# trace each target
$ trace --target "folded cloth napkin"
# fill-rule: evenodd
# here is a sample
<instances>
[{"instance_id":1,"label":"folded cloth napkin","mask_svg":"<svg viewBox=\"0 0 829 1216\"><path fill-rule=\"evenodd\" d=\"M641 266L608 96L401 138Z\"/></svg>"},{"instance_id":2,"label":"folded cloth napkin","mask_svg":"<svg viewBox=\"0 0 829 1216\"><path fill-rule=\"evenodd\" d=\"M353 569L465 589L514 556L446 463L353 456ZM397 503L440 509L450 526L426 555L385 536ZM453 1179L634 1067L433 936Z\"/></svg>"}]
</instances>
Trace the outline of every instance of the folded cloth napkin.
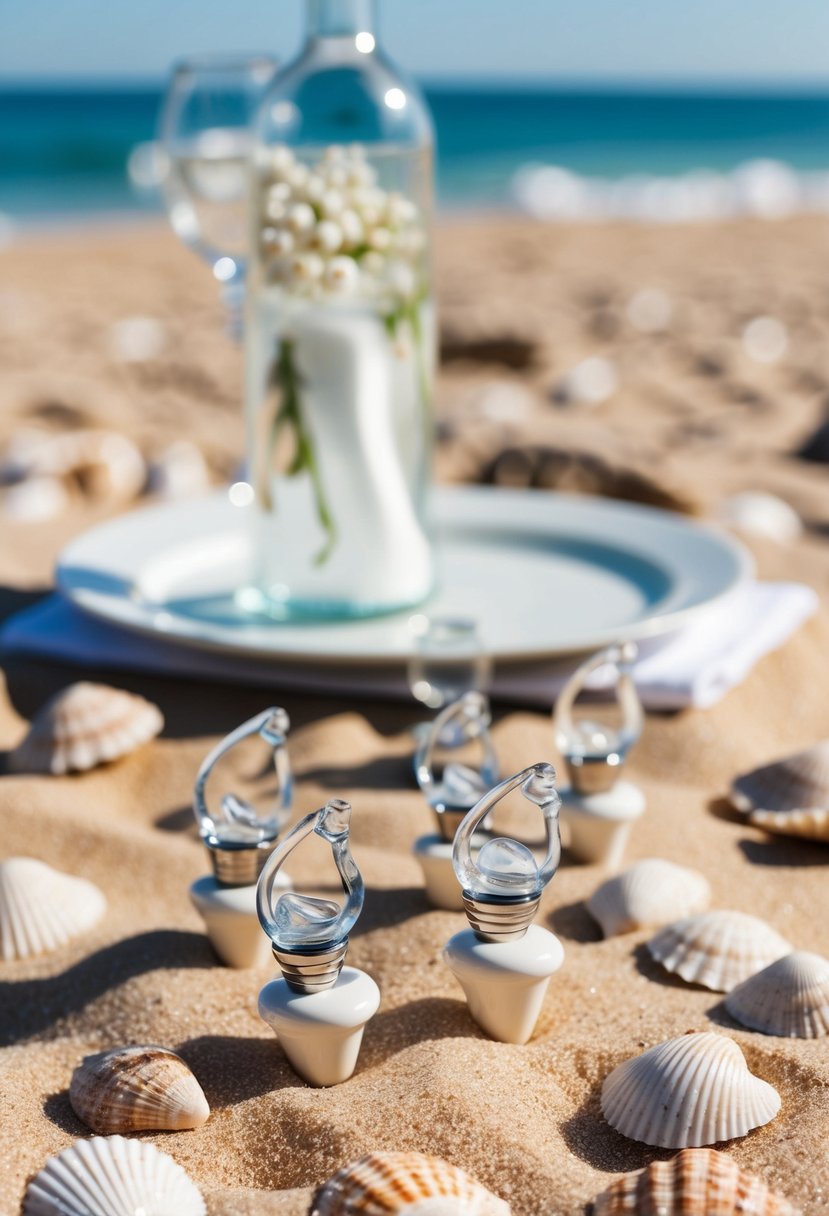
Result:
<instances>
[{"instance_id":1,"label":"folded cloth napkin","mask_svg":"<svg viewBox=\"0 0 829 1216\"><path fill-rule=\"evenodd\" d=\"M329 666L254 659L191 648L157 638L138 635L86 615L56 594L9 619L0 633L0 657L19 654L101 669L130 669L189 678L264 685L276 691L286 689L365 697L410 698L403 666ZM818 597L811 588L798 584L746 582L672 635L643 642L633 673L645 708L664 710L712 706L745 678L758 660L784 643L817 609ZM498 666L491 691L494 700L549 708L577 663L572 659ZM609 678L600 671L591 685L600 689Z\"/></svg>"}]
</instances>

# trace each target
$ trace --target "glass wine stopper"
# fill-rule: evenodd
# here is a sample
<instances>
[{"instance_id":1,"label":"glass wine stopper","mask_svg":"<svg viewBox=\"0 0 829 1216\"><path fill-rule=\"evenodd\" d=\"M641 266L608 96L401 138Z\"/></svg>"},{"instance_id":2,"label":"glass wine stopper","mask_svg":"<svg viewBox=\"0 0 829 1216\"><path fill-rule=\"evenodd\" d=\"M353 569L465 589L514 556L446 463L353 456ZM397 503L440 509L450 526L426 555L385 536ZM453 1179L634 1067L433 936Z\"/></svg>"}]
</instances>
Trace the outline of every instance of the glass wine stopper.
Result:
<instances>
[{"instance_id":1,"label":"glass wine stopper","mask_svg":"<svg viewBox=\"0 0 829 1216\"><path fill-rule=\"evenodd\" d=\"M560 801L555 785L555 769L548 763L537 763L504 780L481 798L462 821L455 839L453 862L455 873L463 891L463 903L470 927L453 936L444 948L444 959L464 990L471 1015L490 1036L502 1042L524 1044L532 1034L552 974L560 968L564 957L560 941L550 932L532 922L543 891L557 869L561 853L558 825ZM546 849L540 861L523 843L499 836L488 840L473 857L474 834L496 805L516 789L541 811L545 823Z\"/></svg>"},{"instance_id":2,"label":"glass wine stopper","mask_svg":"<svg viewBox=\"0 0 829 1216\"><path fill-rule=\"evenodd\" d=\"M561 854L558 821L561 802L555 786L555 769L549 763L540 763L529 767L503 781L485 794L466 816L458 829L455 839L453 861L455 873L463 891L464 905L470 925L478 936L485 940L503 942L522 937L532 921L543 890L557 869ZM497 837L487 840L475 859L473 855L473 836L499 801L518 788L525 799L539 807L544 818L546 837L546 853L540 865L527 845L509 838Z\"/></svg>"},{"instance_id":3,"label":"glass wine stopper","mask_svg":"<svg viewBox=\"0 0 829 1216\"><path fill-rule=\"evenodd\" d=\"M440 834L447 841L454 840L455 832L466 813L499 779L498 762L490 732L491 716L488 699L480 692L472 691L463 694L460 699L445 707L436 718L416 751L415 772L420 789L435 814ZM442 751L458 749L471 742L477 742L481 753L480 764L476 767L450 760L442 766L442 772L438 775L438 754Z\"/></svg>"},{"instance_id":4,"label":"glass wine stopper","mask_svg":"<svg viewBox=\"0 0 829 1216\"><path fill-rule=\"evenodd\" d=\"M288 716L283 708L271 707L239 726L209 752L198 770L194 788L194 811L202 840L208 849L216 878L222 886L240 886L255 883L266 858L274 846L279 833L289 814L292 800L292 780L287 745L287 737L290 725ZM207 806L206 787L217 764L230 750L249 737L257 735L270 747L277 780L276 802L269 814L260 818L252 804L232 792L223 793L217 814Z\"/></svg>"},{"instance_id":5,"label":"glass wine stopper","mask_svg":"<svg viewBox=\"0 0 829 1216\"><path fill-rule=\"evenodd\" d=\"M334 986L342 968L348 945L348 935L359 917L364 901L364 883L348 845L351 805L344 801L333 798L322 808L304 817L273 852L262 871L257 890L257 906L260 923L273 944L273 953L290 988L300 992L313 992ZM330 843L333 857L346 896L342 906L332 900L284 891L274 900L278 874L288 856L312 832Z\"/></svg>"},{"instance_id":6,"label":"glass wine stopper","mask_svg":"<svg viewBox=\"0 0 829 1216\"><path fill-rule=\"evenodd\" d=\"M408 678L411 691L415 699L432 709L439 709L456 700L469 690L485 690L491 678L491 660L485 653L476 620L466 617L427 617L419 614L412 618L411 626L414 637L414 652L408 664Z\"/></svg>"},{"instance_id":7,"label":"glass wine stopper","mask_svg":"<svg viewBox=\"0 0 829 1216\"><path fill-rule=\"evenodd\" d=\"M349 849L350 803L334 798L322 808L307 815L271 854L260 876L257 892L257 913L283 977L268 984L259 992L259 1014L276 1034L295 1071L311 1084L328 1086L346 1080L354 1071L365 1025L379 1007L380 993L372 978L356 968L344 967L349 935L363 909L364 881ZM342 904L326 898L283 891L277 895L280 871L287 857L313 832L329 843L345 896Z\"/></svg>"},{"instance_id":8,"label":"glass wine stopper","mask_svg":"<svg viewBox=\"0 0 829 1216\"><path fill-rule=\"evenodd\" d=\"M620 865L632 822L646 809L641 789L620 777L629 753L641 735L645 719L631 669L638 653L635 644L629 642L611 646L598 652L576 670L560 694L554 713L555 743L566 763L571 788L562 790L563 806L562 816L569 836L569 849L577 860L600 862L612 870ZM589 718L573 719L575 703L594 673L605 666L613 669L615 676L613 689L622 719L616 727L597 723Z\"/></svg>"}]
</instances>

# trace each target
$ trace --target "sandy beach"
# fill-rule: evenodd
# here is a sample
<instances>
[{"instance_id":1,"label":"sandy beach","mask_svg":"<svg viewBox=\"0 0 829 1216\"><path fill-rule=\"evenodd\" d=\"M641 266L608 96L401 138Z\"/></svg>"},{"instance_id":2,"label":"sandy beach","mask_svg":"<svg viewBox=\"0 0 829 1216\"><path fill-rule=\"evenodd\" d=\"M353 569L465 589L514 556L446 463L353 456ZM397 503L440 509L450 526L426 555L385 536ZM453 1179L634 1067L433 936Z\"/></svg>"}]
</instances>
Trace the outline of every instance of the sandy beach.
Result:
<instances>
[{"instance_id":1,"label":"sandy beach","mask_svg":"<svg viewBox=\"0 0 829 1216\"><path fill-rule=\"evenodd\" d=\"M105 679L151 697L166 715L163 736L121 761L77 777L0 776L0 854L33 856L99 884L109 904L99 927L53 955L0 965L0 1216L18 1214L27 1179L86 1130L71 1111L67 1091L73 1070L86 1053L129 1043L157 1043L180 1052L197 1074L213 1112L200 1130L147 1136L183 1166L204 1193L211 1216L303 1216L314 1188L344 1163L371 1149L412 1149L448 1158L510 1202L514 1216L574 1216L618 1174L673 1155L628 1141L605 1123L598 1104L601 1081L616 1064L675 1034L714 1029L736 1040L753 1071L780 1090L781 1115L726 1149L812 1216L829 1211L829 1058L826 1040L783 1040L745 1031L727 1015L719 995L673 980L648 958L645 931L604 940L583 905L604 875L567 858L544 896L538 920L561 937L566 961L550 987L535 1035L525 1048L491 1042L473 1024L440 950L463 916L429 909L410 845L432 823L411 775L411 727L419 707L317 698L111 673ZM647 794L648 812L633 833L628 858L663 857L703 870L713 887L713 905L761 915L798 949L829 955L826 905L827 846L769 837L730 811L723 797L737 772L829 737L829 706L823 673L829 642L829 433L814 439L829 415L829 219L806 218L683 227L608 226L546 227L508 217L443 220L436 237L443 362L438 388L437 477L609 494L714 517L723 498L739 490L768 490L790 502L806 525L798 541L747 540L762 577L807 582L823 597L818 615L711 710L650 716L629 773ZM148 458L183 436L198 442L217 482L232 476L242 457L241 354L224 336L221 310L210 272L158 225L24 238L0 253L0 449L19 428L105 426L132 436ZM354 805L353 849L368 885L365 913L350 943L349 962L371 973L383 992L380 1012L367 1028L357 1073L341 1087L316 1091L300 1082L255 1010L258 991L276 969L237 973L218 965L186 889L208 867L189 809L196 766L216 739L268 703L283 703L291 715L297 818L336 794ZM54 558L66 540L114 509L77 489L65 513L41 524L2 520L0 611L5 618L49 588ZM6 664L0 695L0 750L13 748L46 696L77 678L77 670L17 659ZM549 716L498 706L494 736L505 773L555 755ZM151 359L125 361L112 326L135 316L158 321L159 348ZM762 315L783 323L788 347L776 362L761 362L745 348L744 327ZM579 402L570 373L590 357L615 378L605 401ZM292 871L298 884L314 876L298 854Z\"/></svg>"}]
</instances>

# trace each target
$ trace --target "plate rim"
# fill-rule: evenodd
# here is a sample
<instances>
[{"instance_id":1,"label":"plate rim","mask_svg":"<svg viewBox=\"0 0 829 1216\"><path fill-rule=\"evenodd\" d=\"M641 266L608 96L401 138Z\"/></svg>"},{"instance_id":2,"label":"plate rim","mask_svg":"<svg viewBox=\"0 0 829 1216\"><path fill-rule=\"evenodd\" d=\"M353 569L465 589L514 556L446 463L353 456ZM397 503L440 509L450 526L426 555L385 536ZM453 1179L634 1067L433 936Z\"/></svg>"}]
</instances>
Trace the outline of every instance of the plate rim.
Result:
<instances>
[{"instance_id":1,"label":"plate rim","mask_svg":"<svg viewBox=\"0 0 829 1216\"><path fill-rule=\"evenodd\" d=\"M536 650L486 650L495 663L515 665L586 655L619 640L641 641L677 632L695 615L709 609L755 573L754 558L741 542L716 524L639 502L535 489L455 484L433 486L433 503L439 529L442 515L449 511L453 499L472 503L475 498L491 500L498 496L521 505L536 500L551 506L553 502L578 511L615 511L632 518L655 519L703 537L727 553L733 564L730 579L703 601L652 615L606 633L596 633L589 643ZM110 610L110 603L124 604L128 597L71 584L72 554L78 545L86 545L97 535L143 515L159 515L177 508L222 502L228 492L226 486L194 499L148 504L98 523L70 541L61 551L55 565L56 590L84 614L143 637L152 637L177 646L294 667L317 663L347 667L363 664L386 668L407 662L413 652L392 655L362 652L344 654L325 651L298 653L233 642L229 626L204 626L213 635L160 627L153 615L144 608L142 616L128 619ZM642 556L653 561L653 551L641 551ZM416 614L418 605L403 611ZM291 628L302 628L301 623L293 621ZM626 549L637 553L635 543ZM215 636L217 627L224 636Z\"/></svg>"}]
</instances>

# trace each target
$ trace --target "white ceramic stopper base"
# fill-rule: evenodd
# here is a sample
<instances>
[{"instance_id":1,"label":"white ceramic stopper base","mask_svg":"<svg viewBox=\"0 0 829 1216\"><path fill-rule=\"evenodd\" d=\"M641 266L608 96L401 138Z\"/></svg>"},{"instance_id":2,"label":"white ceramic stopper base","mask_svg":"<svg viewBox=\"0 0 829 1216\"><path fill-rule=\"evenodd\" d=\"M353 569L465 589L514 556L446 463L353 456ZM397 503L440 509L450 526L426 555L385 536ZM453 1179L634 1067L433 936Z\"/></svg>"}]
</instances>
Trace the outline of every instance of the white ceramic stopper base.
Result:
<instances>
[{"instance_id":1,"label":"white ceramic stopper base","mask_svg":"<svg viewBox=\"0 0 829 1216\"><path fill-rule=\"evenodd\" d=\"M232 968L243 969L267 966L272 959L271 941L261 928L256 909L256 884L239 887L224 887L210 874L193 882L189 892L191 901L204 920L208 936L216 953L224 964ZM286 874L279 872L275 886L281 889L291 889L291 883Z\"/></svg>"},{"instance_id":2,"label":"white ceramic stopper base","mask_svg":"<svg viewBox=\"0 0 829 1216\"><path fill-rule=\"evenodd\" d=\"M453 850L453 842L445 840L440 834L434 833L418 838L413 845L413 854L421 866L427 898L432 906L443 910L462 911L464 907L461 889L452 864ZM478 849L486 842L488 836L475 834L471 845Z\"/></svg>"},{"instance_id":3,"label":"white ceramic stopper base","mask_svg":"<svg viewBox=\"0 0 829 1216\"><path fill-rule=\"evenodd\" d=\"M379 988L371 977L356 968L344 967L333 987L314 993L297 993L281 978L270 982L260 991L258 1009L260 1015L276 1034L294 1070L305 1080L315 1086L331 1086L347 1080L355 1070L365 1025L376 1012L380 1001Z\"/></svg>"},{"instance_id":4,"label":"white ceramic stopper base","mask_svg":"<svg viewBox=\"0 0 829 1216\"><path fill-rule=\"evenodd\" d=\"M643 814L646 804L644 795L638 786L621 779L609 790L589 795L582 795L569 788L561 790L562 803L561 818L569 837L567 846L575 859L582 862L602 864L609 872L616 872L621 866L632 823Z\"/></svg>"},{"instance_id":5,"label":"white ceramic stopper base","mask_svg":"<svg viewBox=\"0 0 829 1216\"><path fill-rule=\"evenodd\" d=\"M551 976L561 967L564 957L563 947L556 936L533 923L522 938L509 942L482 942L470 928L456 934L444 947L444 959L464 990L471 1016L491 1038L505 1043L525 1044L532 1035Z\"/></svg>"}]
</instances>

